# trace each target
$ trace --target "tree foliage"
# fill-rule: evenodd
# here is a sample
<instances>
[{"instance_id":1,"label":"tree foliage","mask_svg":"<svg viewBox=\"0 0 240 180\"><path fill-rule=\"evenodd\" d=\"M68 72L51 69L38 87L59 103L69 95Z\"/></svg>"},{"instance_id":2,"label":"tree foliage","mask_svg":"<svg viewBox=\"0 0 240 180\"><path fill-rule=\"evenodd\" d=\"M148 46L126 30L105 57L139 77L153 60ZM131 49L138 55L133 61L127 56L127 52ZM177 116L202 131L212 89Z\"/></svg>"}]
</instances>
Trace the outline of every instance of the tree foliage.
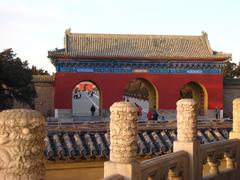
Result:
<instances>
[{"instance_id":1,"label":"tree foliage","mask_svg":"<svg viewBox=\"0 0 240 180\"><path fill-rule=\"evenodd\" d=\"M49 75L48 71L42 69L38 69L37 67L33 65L31 68L32 74L33 75Z\"/></svg>"},{"instance_id":2,"label":"tree foliage","mask_svg":"<svg viewBox=\"0 0 240 180\"><path fill-rule=\"evenodd\" d=\"M20 58L16 57L12 49L7 49L0 53L0 106L0 110L12 108L14 101L15 100L23 104L27 104L31 107L33 108L34 106L34 98L36 95L35 89L32 80L32 72L30 68L28 67L28 63L29 62L25 61L22 62Z\"/></svg>"},{"instance_id":3,"label":"tree foliage","mask_svg":"<svg viewBox=\"0 0 240 180\"><path fill-rule=\"evenodd\" d=\"M234 69L234 73L235 77L240 78L240 64Z\"/></svg>"},{"instance_id":4,"label":"tree foliage","mask_svg":"<svg viewBox=\"0 0 240 180\"><path fill-rule=\"evenodd\" d=\"M237 64L233 62L227 61L224 65L223 70L223 74L225 78L240 78L240 63L238 66Z\"/></svg>"}]
</instances>

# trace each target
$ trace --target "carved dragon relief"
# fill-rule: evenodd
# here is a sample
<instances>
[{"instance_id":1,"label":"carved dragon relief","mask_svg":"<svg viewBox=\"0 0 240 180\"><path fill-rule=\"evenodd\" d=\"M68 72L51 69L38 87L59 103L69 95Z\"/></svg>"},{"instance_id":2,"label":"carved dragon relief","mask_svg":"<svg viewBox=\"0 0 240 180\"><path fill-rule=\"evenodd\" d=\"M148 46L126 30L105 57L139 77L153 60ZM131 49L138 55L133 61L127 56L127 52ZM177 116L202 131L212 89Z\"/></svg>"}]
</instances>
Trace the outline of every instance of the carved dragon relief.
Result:
<instances>
[{"instance_id":1,"label":"carved dragon relief","mask_svg":"<svg viewBox=\"0 0 240 180\"><path fill-rule=\"evenodd\" d=\"M110 119L111 117L110 127L111 131L110 132L110 160L114 162L130 162L135 159L136 155L137 147L137 112L135 106L130 104L131 103L124 102L120 102L118 103L114 103L110 110L111 110L111 114Z\"/></svg>"},{"instance_id":2,"label":"carved dragon relief","mask_svg":"<svg viewBox=\"0 0 240 180\"><path fill-rule=\"evenodd\" d=\"M29 180L30 179L43 179L45 171L44 166L44 154L43 156L44 148L44 139L45 135L44 122L44 117L39 113L35 111L27 110L8 110L0 112L0 177L10 180L15 179L26 179L27 176Z\"/></svg>"}]
</instances>

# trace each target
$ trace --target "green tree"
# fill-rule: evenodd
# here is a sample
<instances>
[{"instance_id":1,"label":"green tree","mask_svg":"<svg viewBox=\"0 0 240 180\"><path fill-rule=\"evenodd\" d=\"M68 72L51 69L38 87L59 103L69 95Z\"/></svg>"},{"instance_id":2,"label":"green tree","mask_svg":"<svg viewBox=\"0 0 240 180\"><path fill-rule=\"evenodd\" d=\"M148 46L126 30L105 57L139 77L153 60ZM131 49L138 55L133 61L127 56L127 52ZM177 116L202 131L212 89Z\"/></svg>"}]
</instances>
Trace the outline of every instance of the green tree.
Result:
<instances>
[{"instance_id":1,"label":"green tree","mask_svg":"<svg viewBox=\"0 0 240 180\"><path fill-rule=\"evenodd\" d=\"M37 69L37 67L33 65L32 65L31 69L32 75L49 75L48 71L41 69Z\"/></svg>"},{"instance_id":2,"label":"green tree","mask_svg":"<svg viewBox=\"0 0 240 180\"><path fill-rule=\"evenodd\" d=\"M240 62L239 64L234 70L234 76L238 78L240 78Z\"/></svg>"},{"instance_id":3,"label":"green tree","mask_svg":"<svg viewBox=\"0 0 240 180\"><path fill-rule=\"evenodd\" d=\"M240 78L240 62L238 65L235 63L228 61L226 62L225 63L223 69L223 74L225 78Z\"/></svg>"},{"instance_id":4,"label":"green tree","mask_svg":"<svg viewBox=\"0 0 240 180\"><path fill-rule=\"evenodd\" d=\"M223 69L223 74L225 78L231 78L235 77L235 71L234 71L236 67L236 64L232 62L228 61L226 62L225 63Z\"/></svg>"},{"instance_id":5,"label":"green tree","mask_svg":"<svg viewBox=\"0 0 240 180\"><path fill-rule=\"evenodd\" d=\"M32 80L32 72L28 65L27 61L22 62L20 58L16 57L16 54L14 54L12 49L7 49L1 52L0 53L0 106L0 110L12 108L14 100L15 100L23 104L27 104L31 107L33 108L34 106L34 97L36 96L36 92Z\"/></svg>"}]
</instances>

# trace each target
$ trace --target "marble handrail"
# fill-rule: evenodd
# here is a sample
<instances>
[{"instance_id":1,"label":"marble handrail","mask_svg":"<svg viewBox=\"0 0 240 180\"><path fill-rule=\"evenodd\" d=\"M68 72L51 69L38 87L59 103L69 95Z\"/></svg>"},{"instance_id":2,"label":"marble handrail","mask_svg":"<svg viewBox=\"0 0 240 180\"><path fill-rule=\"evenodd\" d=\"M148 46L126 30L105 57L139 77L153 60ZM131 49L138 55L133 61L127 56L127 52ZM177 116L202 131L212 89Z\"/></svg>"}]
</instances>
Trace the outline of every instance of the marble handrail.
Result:
<instances>
[{"instance_id":1,"label":"marble handrail","mask_svg":"<svg viewBox=\"0 0 240 180\"><path fill-rule=\"evenodd\" d=\"M209 174L205 175L207 176L212 175L210 176L218 175L220 172L219 168L221 160L226 159L226 169L235 169L236 167L236 163L239 163L239 160L237 160L238 156L239 143L240 141L236 139L231 139L227 140L224 140L212 143L204 144L200 145L200 163L199 170L202 171L203 165L203 164L208 163L209 167Z\"/></svg>"},{"instance_id":2,"label":"marble handrail","mask_svg":"<svg viewBox=\"0 0 240 180\"><path fill-rule=\"evenodd\" d=\"M179 151L174 153L164 155L154 158L147 160L141 162L141 166L142 180L153 179L167 179L167 176L169 179L174 178L180 178L184 179L187 175L188 168L189 164L188 157L188 153L183 151Z\"/></svg>"}]
</instances>

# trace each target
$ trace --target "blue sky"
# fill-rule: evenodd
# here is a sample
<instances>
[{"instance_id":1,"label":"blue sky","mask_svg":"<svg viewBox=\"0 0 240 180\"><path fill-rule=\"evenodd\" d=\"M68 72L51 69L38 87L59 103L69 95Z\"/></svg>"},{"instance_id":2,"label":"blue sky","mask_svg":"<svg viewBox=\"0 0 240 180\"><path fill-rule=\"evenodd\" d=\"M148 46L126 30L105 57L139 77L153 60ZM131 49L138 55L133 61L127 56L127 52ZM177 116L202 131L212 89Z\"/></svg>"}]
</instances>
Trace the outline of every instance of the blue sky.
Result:
<instances>
[{"instance_id":1,"label":"blue sky","mask_svg":"<svg viewBox=\"0 0 240 180\"><path fill-rule=\"evenodd\" d=\"M38 1L28 0L0 0L0 51L7 48L13 48L14 52L23 60L27 60L30 64L47 70L53 72L54 68L47 57L47 51L57 47L62 48L65 29L71 28L72 32L91 33L113 33L136 34L152 34L201 35L201 31L207 32L212 49L228 53L232 53L234 62L238 63L240 60L240 0L64 0L42 0Z\"/></svg>"}]
</instances>

